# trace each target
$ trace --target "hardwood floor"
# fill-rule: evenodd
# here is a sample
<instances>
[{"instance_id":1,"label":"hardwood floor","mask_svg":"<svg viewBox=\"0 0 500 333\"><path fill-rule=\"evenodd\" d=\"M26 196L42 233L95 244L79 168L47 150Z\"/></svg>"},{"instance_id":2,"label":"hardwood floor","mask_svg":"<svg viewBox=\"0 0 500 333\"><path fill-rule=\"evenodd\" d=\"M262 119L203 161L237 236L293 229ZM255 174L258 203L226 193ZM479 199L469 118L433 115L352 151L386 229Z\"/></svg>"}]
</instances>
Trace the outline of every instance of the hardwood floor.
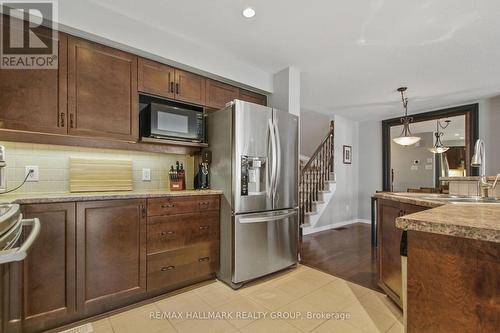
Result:
<instances>
[{"instance_id":1,"label":"hardwood floor","mask_svg":"<svg viewBox=\"0 0 500 333\"><path fill-rule=\"evenodd\" d=\"M371 247L371 225L362 223L356 223L347 226L303 236L301 247L301 263L308 266L318 269L330 274L374 290L381 291L377 284L376 249Z\"/></svg>"}]
</instances>

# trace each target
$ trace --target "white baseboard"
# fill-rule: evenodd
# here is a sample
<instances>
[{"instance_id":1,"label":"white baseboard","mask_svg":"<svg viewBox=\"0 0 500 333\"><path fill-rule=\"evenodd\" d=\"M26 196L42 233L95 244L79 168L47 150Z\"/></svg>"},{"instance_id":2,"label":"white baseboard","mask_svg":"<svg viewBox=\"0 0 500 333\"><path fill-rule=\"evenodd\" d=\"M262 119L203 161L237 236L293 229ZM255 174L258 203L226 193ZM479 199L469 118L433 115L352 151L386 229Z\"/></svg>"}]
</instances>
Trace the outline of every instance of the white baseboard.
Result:
<instances>
[{"instance_id":1,"label":"white baseboard","mask_svg":"<svg viewBox=\"0 0 500 333\"><path fill-rule=\"evenodd\" d=\"M347 225L358 223L358 219L353 220L338 222L331 224L323 226L317 227L309 227L303 228L303 235L307 235L319 232L337 228Z\"/></svg>"},{"instance_id":2,"label":"white baseboard","mask_svg":"<svg viewBox=\"0 0 500 333\"><path fill-rule=\"evenodd\" d=\"M354 221L358 223L362 223L371 224L371 220L367 219L355 219Z\"/></svg>"}]
</instances>

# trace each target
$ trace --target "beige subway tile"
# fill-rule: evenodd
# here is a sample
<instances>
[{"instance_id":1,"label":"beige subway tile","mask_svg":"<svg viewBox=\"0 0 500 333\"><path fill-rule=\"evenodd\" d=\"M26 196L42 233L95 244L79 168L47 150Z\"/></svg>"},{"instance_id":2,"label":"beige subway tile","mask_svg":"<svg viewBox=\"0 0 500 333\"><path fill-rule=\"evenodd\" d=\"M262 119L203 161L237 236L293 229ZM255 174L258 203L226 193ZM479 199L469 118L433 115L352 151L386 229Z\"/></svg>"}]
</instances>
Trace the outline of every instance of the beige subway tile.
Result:
<instances>
[{"instance_id":1,"label":"beige subway tile","mask_svg":"<svg viewBox=\"0 0 500 333\"><path fill-rule=\"evenodd\" d=\"M468 195L469 187L467 182L460 182L459 185L459 195Z\"/></svg>"},{"instance_id":2,"label":"beige subway tile","mask_svg":"<svg viewBox=\"0 0 500 333\"><path fill-rule=\"evenodd\" d=\"M459 182L451 181L449 184L449 193L454 195L458 195L459 193Z\"/></svg>"}]
</instances>

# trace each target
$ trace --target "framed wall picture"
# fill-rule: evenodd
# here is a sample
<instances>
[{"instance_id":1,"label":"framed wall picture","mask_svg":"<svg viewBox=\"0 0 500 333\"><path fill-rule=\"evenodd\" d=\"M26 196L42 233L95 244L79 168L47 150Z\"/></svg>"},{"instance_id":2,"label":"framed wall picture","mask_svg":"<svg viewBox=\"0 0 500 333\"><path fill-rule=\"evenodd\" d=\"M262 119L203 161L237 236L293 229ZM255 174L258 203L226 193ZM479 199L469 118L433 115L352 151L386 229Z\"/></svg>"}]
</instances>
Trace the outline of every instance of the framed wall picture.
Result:
<instances>
[{"instance_id":1,"label":"framed wall picture","mask_svg":"<svg viewBox=\"0 0 500 333\"><path fill-rule=\"evenodd\" d=\"M346 164L351 164L352 162L352 146L344 145L343 146L343 163Z\"/></svg>"}]
</instances>

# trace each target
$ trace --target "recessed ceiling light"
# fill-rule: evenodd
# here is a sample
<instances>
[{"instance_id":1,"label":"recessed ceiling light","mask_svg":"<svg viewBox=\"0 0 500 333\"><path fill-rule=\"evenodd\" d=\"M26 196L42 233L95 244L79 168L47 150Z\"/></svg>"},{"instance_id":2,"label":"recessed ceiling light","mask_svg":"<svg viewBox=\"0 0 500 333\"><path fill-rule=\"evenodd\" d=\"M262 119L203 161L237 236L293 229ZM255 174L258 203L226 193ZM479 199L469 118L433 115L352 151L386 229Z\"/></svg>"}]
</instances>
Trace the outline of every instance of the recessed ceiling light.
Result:
<instances>
[{"instance_id":1,"label":"recessed ceiling light","mask_svg":"<svg viewBox=\"0 0 500 333\"><path fill-rule=\"evenodd\" d=\"M459 133L455 133L455 137L456 135L457 137L461 135Z\"/></svg>"},{"instance_id":2,"label":"recessed ceiling light","mask_svg":"<svg viewBox=\"0 0 500 333\"><path fill-rule=\"evenodd\" d=\"M465 137L460 137L461 140L465 139L463 138Z\"/></svg>"},{"instance_id":3,"label":"recessed ceiling light","mask_svg":"<svg viewBox=\"0 0 500 333\"><path fill-rule=\"evenodd\" d=\"M255 10L253 8L247 7L249 8L245 8L242 12L242 15L247 18L251 18L255 16Z\"/></svg>"}]
</instances>

